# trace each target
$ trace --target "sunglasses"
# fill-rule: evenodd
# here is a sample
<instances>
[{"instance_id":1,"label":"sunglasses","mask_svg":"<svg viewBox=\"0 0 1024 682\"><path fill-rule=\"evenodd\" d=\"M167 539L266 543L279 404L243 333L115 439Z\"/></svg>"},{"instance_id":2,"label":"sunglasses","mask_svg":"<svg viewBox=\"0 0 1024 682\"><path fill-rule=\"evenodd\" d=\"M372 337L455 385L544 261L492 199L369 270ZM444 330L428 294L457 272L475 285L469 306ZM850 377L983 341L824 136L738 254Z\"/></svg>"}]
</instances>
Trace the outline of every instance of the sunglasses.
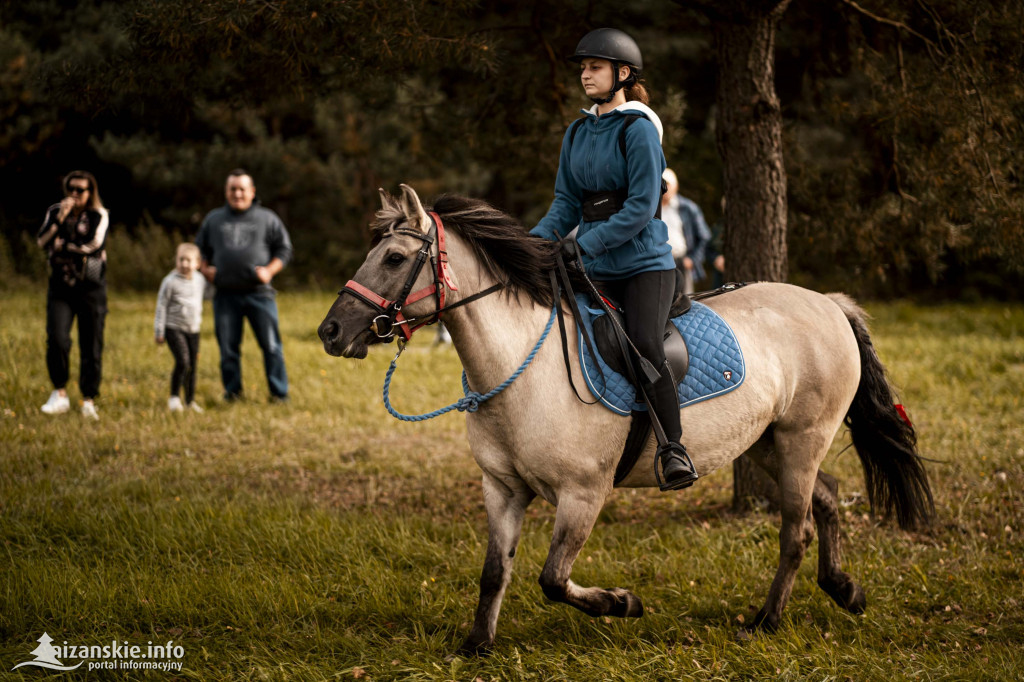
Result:
<instances>
[{"instance_id":1,"label":"sunglasses","mask_svg":"<svg viewBox=\"0 0 1024 682\"><path fill-rule=\"evenodd\" d=\"M89 191L89 187L73 186L68 186L68 194L82 194Z\"/></svg>"}]
</instances>

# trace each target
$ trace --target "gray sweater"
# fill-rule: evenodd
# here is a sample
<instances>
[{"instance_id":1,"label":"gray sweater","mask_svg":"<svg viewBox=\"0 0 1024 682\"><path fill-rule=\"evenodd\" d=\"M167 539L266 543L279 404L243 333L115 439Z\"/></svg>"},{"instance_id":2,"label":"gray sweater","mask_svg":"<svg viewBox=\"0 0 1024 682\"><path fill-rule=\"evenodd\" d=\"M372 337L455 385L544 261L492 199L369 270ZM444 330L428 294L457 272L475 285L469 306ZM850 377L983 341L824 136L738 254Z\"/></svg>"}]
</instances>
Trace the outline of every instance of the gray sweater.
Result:
<instances>
[{"instance_id":1,"label":"gray sweater","mask_svg":"<svg viewBox=\"0 0 1024 682\"><path fill-rule=\"evenodd\" d=\"M199 333L201 324L205 278L197 271L192 273L191 278L185 278L176 270L170 273L163 279L158 294L154 326L155 338L165 338L165 328L172 328L191 333Z\"/></svg>"},{"instance_id":2,"label":"gray sweater","mask_svg":"<svg viewBox=\"0 0 1024 682\"><path fill-rule=\"evenodd\" d=\"M274 295L272 286L260 282L255 272L255 266L266 266L275 256L286 265L292 256L292 246L289 235L283 223L276 213L255 203L245 212L236 212L226 205L207 213L195 240L204 260L216 267L215 284L219 291L228 291Z\"/></svg>"}]
</instances>

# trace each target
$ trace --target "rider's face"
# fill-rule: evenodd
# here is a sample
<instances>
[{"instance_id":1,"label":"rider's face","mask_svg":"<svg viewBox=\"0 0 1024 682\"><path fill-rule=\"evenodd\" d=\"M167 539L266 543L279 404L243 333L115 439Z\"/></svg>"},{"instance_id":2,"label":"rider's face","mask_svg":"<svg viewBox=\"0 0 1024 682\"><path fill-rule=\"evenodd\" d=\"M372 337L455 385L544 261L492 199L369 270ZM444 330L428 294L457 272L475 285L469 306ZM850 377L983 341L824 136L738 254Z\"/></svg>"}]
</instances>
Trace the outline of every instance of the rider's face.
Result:
<instances>
[{"instance_id":1,"label":"rider's face","mask_svg":"<svg viewBox=\"0 0 1024 682\"><path fill-rule=\"evenodd\" d=\"M613 78L612 63L607 60L595 58L585 58L580 62L581 72L581 81L587 97L602 97L607 95L612 87Z\"/></svg>"}]
</instances>

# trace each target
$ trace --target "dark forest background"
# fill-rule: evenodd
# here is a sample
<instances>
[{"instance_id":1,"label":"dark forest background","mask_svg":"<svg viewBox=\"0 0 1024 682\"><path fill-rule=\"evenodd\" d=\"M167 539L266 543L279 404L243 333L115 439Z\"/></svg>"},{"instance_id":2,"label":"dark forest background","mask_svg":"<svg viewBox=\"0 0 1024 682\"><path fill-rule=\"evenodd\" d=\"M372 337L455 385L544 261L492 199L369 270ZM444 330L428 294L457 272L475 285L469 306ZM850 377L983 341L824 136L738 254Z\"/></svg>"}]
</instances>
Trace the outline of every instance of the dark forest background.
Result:
<instances>
[{"instance_id":1,"label":"dark forest background","mask_svg":"<svg viewBox=\"0 0 1024 682\"><path fill-rule=\"evenodd\" d=\"M643 49L652 104L665 125L664 154L680 178L681 193L697 201L711 225L721 221L722 171L715 139L717 73L713 3L660 0L567 2L421 1L396 2L195 0L27 1L0 3L0 269L8 286L43 280L44 260L32 240L47 206L60 199L62 174L77 168L95 172L114 227L109 243L114 286L155 287L170 268L173 243L193 237L205 212L223 202L223 178L238 165L253 172L261 201L282 215L297 248L294 262L280 277L282 286L338 287L355 270L368 244L367 224L378 204L376 188L411 183L424 198L451 191L484 198L532 227L550 203L562 131L590 103L581 95L576 68L564 60L587 29L613 25L633 34ZM783 116L783 151L788 182L788 280L819 289L843 289L861 297L1020 297L1024 267L1024 194L1021 187L1024 129L1024 2L995 0L794 0L781 19L776 40L776 85Z\"/></svg>"}]
</instances>

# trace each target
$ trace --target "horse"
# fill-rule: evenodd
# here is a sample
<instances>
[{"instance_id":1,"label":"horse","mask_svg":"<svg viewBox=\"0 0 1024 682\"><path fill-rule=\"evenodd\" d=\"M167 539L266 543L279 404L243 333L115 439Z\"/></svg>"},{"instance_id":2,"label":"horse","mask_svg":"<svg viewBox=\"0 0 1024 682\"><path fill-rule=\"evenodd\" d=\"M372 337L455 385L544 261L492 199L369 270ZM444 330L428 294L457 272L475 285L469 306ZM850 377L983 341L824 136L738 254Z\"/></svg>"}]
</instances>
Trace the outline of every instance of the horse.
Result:
<instances>
[{"instance_id":1,"label":"horse","mask_svg":"<svg viewBox=\"0 0 1024 682\"><path fill-rule=\"evenodd\" d=\"M765 602L748 628L771 632L777 629L801 562L817 528L819 560L817 583L841 608L858 615L867 606L864 590L842 568L836 479L818 471L839 428L846 423L863 467L871 511L894 517L903 529L926 525L934 513L933 498L911 423L894 407L894 393L869 335L865 312L844 294L821 294L783 283L755 283L704 301L730 324L744 352L746 380L732 392L682 409L683 440L701 477L746 454L778 484L781 519L779 563ZM406 340L416 326L443 318L464 368L467 387L483 392L505 380L525 358L560 301L547 274L557 264L553 243L532 236L510 216L480 200L443 194L427 212L413 188L403 184L397 198L380 189L382 205L371 225L375 240L364 262L333 304L317 331L328 355L364 359L371 345L390 340L397 332ZM484 652L493 646L502 599L509 581L526 508L537 495L556 507L550 548L538 580L544 595L552 601L566 603L591 616L642 617L642 600L626 588L582 587L571 580L572 567L614 486L614 475L630 423L600 406L582 404L571 391L559 342L549 342L537 349L532 363L504 392L467 410L466 427L473 456L480 468L489 535L473 626L458 652ZM619 484L624 487L654 487L654 441L648 440L634 469ZM567 316L572 373L580 374L574 325Z\"/></svg>"}]
</instances>

